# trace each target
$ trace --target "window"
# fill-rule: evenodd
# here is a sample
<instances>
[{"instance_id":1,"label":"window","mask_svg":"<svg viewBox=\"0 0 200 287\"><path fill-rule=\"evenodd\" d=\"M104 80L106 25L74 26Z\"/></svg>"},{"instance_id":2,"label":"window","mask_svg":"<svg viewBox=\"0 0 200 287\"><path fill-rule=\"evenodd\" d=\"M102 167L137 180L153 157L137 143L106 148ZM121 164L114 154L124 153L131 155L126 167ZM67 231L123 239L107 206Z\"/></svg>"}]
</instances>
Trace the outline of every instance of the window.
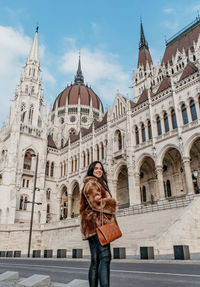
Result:
<instances>
[{"instance_id":1,"label":"window","mask_svg":"<svg viewBox=\"0 0 200 287\"><path fill-rule=\"evenodd\" d=\"M119 130L117 133L118 149L119 150L123 149L122 148L122 138L121 133Z\"/></svg>"},{"instance_id":2,"label":"window","mask_svg":"<svg viewBox=\"0 0 200 287\"><path fill-rule=\"evenodd\" d=\"M87 166L86 165L86 156L84 151L83 153L83 167Z\"/></svg>"},{"instance_id":3,"label":"window","mask_svg":"<svg viewBox=\"0 0 200 287\"><path fill-rule=\"evenodd\" d=\"M49 200L50 200L51 190L49 189L47 189L46 194L46 199Z\"/></svg>"},{"instance_id":4,"label":"window","mask_svg":"<svg viewBox=\"0 0 200 287\"><path fill-rule=\"evenodd\" d=\"M165 111L164 116L164 122L165 132L169 132L169 126L168 115Z\"/></svg>"},{"instance_id":5,"label":"window","mask_svg":"<svg viewBox=\"0 0 200 287\"><path fill-rule=\"evenodd\" d=\"M188 123L188 118L186 106L185 104L182 104L181 108L182 112L183 123L184 125Z\"/></svg>"},{"instance_id":6,"label":"window","mask_svg":"<svg viewBox=\"0 0 200 287\"><path fill-rule=\"evenodd\" d=\"M50 176L53 177L54 175L54 162L52 162L51 165Z\"/></svg>"},{"instance_id":7,"label":"window","mask_svg":"<svg viewBox=\"0 0 200 287\"><path fill-rule=\"evenodd\" d=\"M167 197L171 197L171 187L170 180L167 180L166 184L167 196Z\"/></svg>"},{"instance_id":8,"label":"window","mask_svg":"<svg viewBox=\"0 0 200 287\"><path fill-rule=\"evenodd\" d=\"M63 166L61 162L60 167L60 174L62 178L63 172Z\"/></svg>"},{"instance_id":9,"label":"window","mask_svg":"<svg viewBox=\"0 0 200 287\"><path fill-rule=\"evenodd\" d=\"M171 112L172 125L173 129L176 129L177 128L177 124L175 111L173 108Z\"/></svg>"},{"instance_id":10,"label":"window","mask_svg":"<svg viewBox=\"0 0 200 287\"><path fill-rule=\"evenodd\" d=\"M148 124L148 135L149 139L152 139L152 134L151 123L149 119Z\"/></svg>"},{"instance_id":11,"label":"window","mask_svg":"<svg viewBox=\"0 0 200 287\"><path fill-rule=\"evenodd\" d=\"M99 160L99 145L97 143L97 160Z\"/></svg>"},{"instance_id":12,"label":"window","mask_svg":"<svg viewBox=\"0 0 200 287\"><path fill-rule=\"evenodd\" d=\"M66 174L66 162L64 162L64 177Z\"/></svg>"},{"instance_id":13,"label":"window","mask_svg":"<svg viewBox=\"0 0 200 287\"><path fill-rule=\"evenodd\" d=\"M74 168L74 161L72 157L71 164L71 172L73 172Z\"/></svg>"},{"instance_id":14,"label":"window","mask_svg":"<svg viewBox=\"0 0 200 287\"><path fill-rule=\"evenodd\" d=\"M31 154L28 150L25 154L24 159L24 167L23 168L27 170L31 170L31 163L32 159Z\"/></svg>"},{"instance_id":15,"label":"window","mask_svg":"<svg viewBox=\"0 0 200 287\"><path fill-rule=\"evenodd\" d=\"M33 107L32 104L29 110L29 124L32 124L33 116Z\"/></svg>"},{"instance_id":16,"label":"window","mask_svg":"<svg viewBox=\"0 0 200 287\"><path fill-rule=\"evenodd\" d=\"M190 108L192 120L193 121L197 120L197 116L195 103L194 100L191 100L190 103Z\"/></svg>"},{"instance_id":17,"label":"window","mask_svg":"<svg viewBox=\"0 0 200 287\"><path fill-rule=\"evenodd\" d=\"M26 188L30 187L29 186L29 180L27 180L26 184Z\"/></svg>"},{"instance_id":18,"label":"window","mask_svg":"<svg viewBox=\"0 0 200 287\"><path fill-rule=\"evenodd\" d=\"M22 210L23 204L23 196L20 197L20 202L19 209Z\"/></svg>"},{"instance_id":19,"label":"window","mask_svg":"<svg viewBox=\"0 0 200 287\"><path fill-rule=\"evenodd\" d=\"M23 179L22 186L23 187L25 187L25 179Z\"/></svg>"},{"instance_id":20,"label":"window","mask_svg":"<svg viewBox=\"0 0 200 287\"><path fill-rule=\"evenodd\" d=\"M103 161L104 157L104 146L102 142L101 144L101 158Z\"/></svg>"},{"instance_id":21,"label":"window","mask_svg":"<svg viewBox=\"0 0 200 287\"><path fill-rule=\"evenodd\" d=\"M142 135L142 142L145 142L146 140L145 127L143 123L142 123L141 127Z\"/></svg>"},{"instance_id":22,"label":"window","mask_svg":"<svg viewBox=\"0 0 200 287\"><path fill-rule=\"evenodd\" d=\"M87 150L87 162L88 166L90 163L90 159L89 150Z\"/></svg>"},{"instance_id":23,"label":"window","mask_svg":"<svg viewBox=\"0 0 200 287\"><path fill-rule=\"evenodd\" d=\"M159 115L156 119L157 125L157 131L158 135L161 135L162 133L162 131L160 118Z\"/></svg>"},{"instance_id":24,"label":"window","mask_svg":"<svg viewBox=\"0 0 200 287\"><path fill-rule=\"evenodd\" d=\"M61 139L61 148L65 147L64 146L64 139Z\"/></svg>"},{"instance_id":25,"label":"window","mask_svg":"<svg viewBox=\"0 0 200 287\"><path fill-rule=\"evenodd\" d=\"M141 202L146 202L147 201L146 194L146 187L144 186L142 187L141 196Z\"/></svg>"},{"instance_id":26,"label":"window","mask_svg":"<svg viewBox=\"0 0 200 287\"><path fill-rule=\"evenodd\" d=\"M139 144L139 134L138 127L136 125L135 130L136 144Z\"/></svg>"},{"instance_id":27,"label":"window","mask_svg":"<svg viewBox=\"0 0 200 287\"><path fill-rule=\"evenodd\" d=\"M49 161L47 161L46 166L46 176L49 176Z\"/></svg>"},{"instance_id":28,"label":"window","mask_svg":"<svg viewBox=\"0 0 200 287\"><path fill-rule=\"evenodd\" d=\"M51 213L50 212L50 204L47 204L47 214Z\"/></svg>"}]
</instances>

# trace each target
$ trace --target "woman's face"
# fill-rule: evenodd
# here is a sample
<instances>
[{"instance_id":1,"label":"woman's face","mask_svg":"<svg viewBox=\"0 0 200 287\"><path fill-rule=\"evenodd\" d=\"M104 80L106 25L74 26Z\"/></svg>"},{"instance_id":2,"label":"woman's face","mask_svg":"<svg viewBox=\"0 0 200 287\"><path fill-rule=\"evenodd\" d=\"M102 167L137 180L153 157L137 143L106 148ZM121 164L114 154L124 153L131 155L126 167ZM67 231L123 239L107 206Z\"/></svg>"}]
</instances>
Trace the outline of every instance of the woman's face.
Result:
<instances>
[{"instance_id":1,"label":"woman's face","mask_svg":"<svg viewBox=\"0 0 200 287\"><path fill-rule=\"evenodd\" d=\"M101 178L103 173L101 164L99 163L98 162L95 166L93 173L94 176L98 178Z\"/></svg>"}]
</instances>

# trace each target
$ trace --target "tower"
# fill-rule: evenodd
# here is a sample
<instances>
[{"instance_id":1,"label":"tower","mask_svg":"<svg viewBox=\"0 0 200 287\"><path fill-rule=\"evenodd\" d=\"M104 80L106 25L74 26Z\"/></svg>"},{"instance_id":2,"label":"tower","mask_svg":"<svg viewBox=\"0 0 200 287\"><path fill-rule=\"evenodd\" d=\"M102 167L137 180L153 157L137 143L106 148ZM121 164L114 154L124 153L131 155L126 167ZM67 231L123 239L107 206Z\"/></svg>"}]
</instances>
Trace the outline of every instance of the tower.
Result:
<instances>
[{"instance_id":1,"label":"tower","mask_svg":"<svg viewBox=\"0 0 200 287\"><path fill-rule=\"evenodd\" d=\"M34 155L39 153L39 161L37 177L37 187L41 190L37 193L36 200L41 202L43 197L45 168L46 146L47 137L46 136L46 128L44 108L44 100L42 87L42 83L40 75L40 66L38 48L38 27L37 27L31 48L18 84L12 102L10 113L6 124L1 131L1 153L4 149L5 159L2 165L1 173L2 179L2 190L1 194L2 198L0 209L2 213L1 219L2 223L28 222L30 219L30 212L31 206L25 202L32 200L33 185L35 174L35 160ZM40 210L36 208L38 215L34 218L39 222L42 216Z\"/></svg>"}]
</instances>

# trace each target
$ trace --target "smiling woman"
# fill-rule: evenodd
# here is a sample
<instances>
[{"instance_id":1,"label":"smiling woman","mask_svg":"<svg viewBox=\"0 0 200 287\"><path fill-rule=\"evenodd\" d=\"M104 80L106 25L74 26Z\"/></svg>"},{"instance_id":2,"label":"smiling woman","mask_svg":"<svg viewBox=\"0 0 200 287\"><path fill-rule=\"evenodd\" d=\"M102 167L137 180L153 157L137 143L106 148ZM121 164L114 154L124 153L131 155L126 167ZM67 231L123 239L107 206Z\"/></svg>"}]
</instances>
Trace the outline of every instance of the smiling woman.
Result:
<instances>
[{"instance_id":1,"label":"smiling woman","mask_svg":"<svg viewBox=\"0 0 200 287\"><path fill-rule=\"evenodd\" d=\"M98 277L99 279L101 287L110 287L110 264L111 258L110 243L102 246L97 235L97 231L96 230L98 227L108 223L115 222L115 215L117 203L115 199L112 197L108 187L106 175L104 168L100 161L96 161L91 163L88 169L86 177L84 181L84 186L81 193L80 211L81 217L81 227L83 239L88 239L91 255L91 262L89 272L89 281L90 287L98 287Z\"/></svg>"}]
</instances>

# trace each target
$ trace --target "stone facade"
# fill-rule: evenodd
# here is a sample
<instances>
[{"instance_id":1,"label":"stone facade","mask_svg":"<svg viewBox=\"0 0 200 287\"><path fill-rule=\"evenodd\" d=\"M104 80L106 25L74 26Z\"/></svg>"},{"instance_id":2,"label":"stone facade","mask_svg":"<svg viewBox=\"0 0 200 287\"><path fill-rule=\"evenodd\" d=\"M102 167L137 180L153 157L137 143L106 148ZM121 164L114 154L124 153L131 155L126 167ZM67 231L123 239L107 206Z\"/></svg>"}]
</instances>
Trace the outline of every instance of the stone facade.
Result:
<instances>
[{"instance_id":1,"label":"stone facade","mask_svg":"<svg viewBox=\"0 0 200 287\"><path fill-rule=\"evenodd\" d=\"M15 226L16 230L13 234L19 238L29 224L31 213L31 204L27 203L32 201L34 181L36 179L36 194L34 216L34 224L38 225L38 230L33 237L34 244L42 246L51 239L46 231L41 236L41 228L48 229L53 225L54 234L51 241L55 243L55 229L61 225L63 229L79 216L79 200L80 192L88 166L93 160L101 160L107 172L109 186L113 195L119 202L119 210L135 206L149 206L165 202L169 202L199 193L200 179L200 87L199 83L200 53L200 22L198 18L184 31L167 43L162 62L157 66L153 65L141 22L141 36L139 48L138 66L133 75L134 102L117 92L112 108L104 112L102 103L93 90L84 84L80 60L74 83L63 91L57 98L46 120L47 114L43 94L38 53L38 31L36 31L31 49L13 99L9 115L6 123L2 128L0 134L0 221L3 229ZM71 228L70 235L71 240L79 246L80 235ZM0 232L1 242L5 241L5 232ZM37 177L36 172L37 155L38 156ZM61 236L65 237L65 230Z\"/></svg>"}]
</instances>

